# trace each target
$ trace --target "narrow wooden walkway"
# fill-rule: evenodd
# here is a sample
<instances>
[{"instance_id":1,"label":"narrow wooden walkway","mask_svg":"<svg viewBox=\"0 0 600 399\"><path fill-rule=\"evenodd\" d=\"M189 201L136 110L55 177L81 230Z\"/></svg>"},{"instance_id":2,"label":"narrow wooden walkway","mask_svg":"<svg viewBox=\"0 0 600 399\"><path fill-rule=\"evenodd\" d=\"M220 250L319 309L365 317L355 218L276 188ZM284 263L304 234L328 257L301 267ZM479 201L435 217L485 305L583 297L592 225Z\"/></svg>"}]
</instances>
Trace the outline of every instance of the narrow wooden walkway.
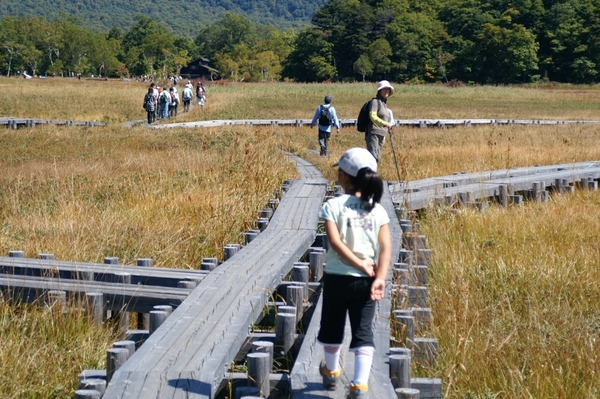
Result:
<instances>
[{"instance_id":1,"label":"narrow wooden walkway","mask_svg":"<svg viewBox=\"0 0 600 399\"><path fill-rule=\"evenodd\" d=\"M228 370L228 366L242 346L251 326L259 317L271 293L290 271L295 263L314 242L317 229L317 214L326 192L327 182L323 179L304 179L292 182L267 228L245 247L204 278L195 290L151 336L144 344L114 375L108 386L103 398L213 398Z\"/></svg>"},{"instance_id":2,"label":"narrow wooden walkway","mask_svg":"<svg viewBox=\"0 0 600 399\"><path fill-rule=\"evenodd\" d=\"M547 196L547 190L561 192L572 189L576 186L593 189L597 189L600 176L600 161L589 161L576 163L545 166L537 166L471 173L458 173L451 175L395 184L391 187L394 203L411 210L423 209L433 205L450 205L457 203L464 205L478 201L485 201L491 198L498 198L503 190L508 196L533 197L539 201L543 201Z\"/></svg>"},{"instance_id":3,"label":"narrow wooden walkway","mask_svg":"<svg viewBox=\"0 0 600 399\"><path fill-rule=\"evenodd\" d=\"M469 118L465 119L416 119L396 120L394 125L398 127L435 128L458 127L458 126L469 127L477 125L489 125L493 126L504 125L567 125L578 124L595 125L600 124L600 121L592 120L533 120L511 119L480 119ZM188 128L203 128L236 125L259 126L311 126L312 119L286 119L282 120L270 119L249 119L247 120L213 120L189 122L171 123L163 123L151 125L146 125L156 129L173 128L177 127ZM356 126L356 119L340 119L341 126Z\"/></svg>"},{"instance_id":4,"label":"narrow wooden walkway","mask_svg":"<svg viewBox=\"0 0 600 399\"><path fill-rule=\"evenodd\" d=\"M28 128L32 128L38 125L49 125L72 126L101 127L106 126L106 123L101 122L85 121L57 120L34 119L30 118L22 118L0 117L0 126L5 126L10 129Z\"/></svg>"}]
</instances>

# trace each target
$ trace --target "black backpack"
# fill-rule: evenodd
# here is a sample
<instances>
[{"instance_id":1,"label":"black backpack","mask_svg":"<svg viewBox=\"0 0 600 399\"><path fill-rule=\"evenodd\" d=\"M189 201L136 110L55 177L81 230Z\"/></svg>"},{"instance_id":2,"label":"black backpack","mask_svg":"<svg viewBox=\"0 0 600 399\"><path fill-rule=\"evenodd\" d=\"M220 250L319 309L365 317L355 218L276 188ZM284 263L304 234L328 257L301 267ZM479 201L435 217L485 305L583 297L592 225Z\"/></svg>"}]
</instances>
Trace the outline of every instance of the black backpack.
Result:
<instances>
[{"instance_id":1,"label":"black backpack","mask_svg":"<svg viewBox=\"0 0 600 399\"><path fill-rule=\"evenodd\" d=\"M332 125L333 122L329 107L322 107L321 112L321 114L318 121L319 125L324 126L328 126Z\"/></svg>"},{"instance_id":2,"label":"black backpack","mask_svg":"<svg viewBox=\"0 0 600 399\"><path fill-rule=\"evenodd\" d=\"M364 103L361 109L357 118L357 130L360 132L366 132L368 124L370 120L369 115L369 106L372 100L376 99L374 98Z\"/></svg>"}]
</instances>

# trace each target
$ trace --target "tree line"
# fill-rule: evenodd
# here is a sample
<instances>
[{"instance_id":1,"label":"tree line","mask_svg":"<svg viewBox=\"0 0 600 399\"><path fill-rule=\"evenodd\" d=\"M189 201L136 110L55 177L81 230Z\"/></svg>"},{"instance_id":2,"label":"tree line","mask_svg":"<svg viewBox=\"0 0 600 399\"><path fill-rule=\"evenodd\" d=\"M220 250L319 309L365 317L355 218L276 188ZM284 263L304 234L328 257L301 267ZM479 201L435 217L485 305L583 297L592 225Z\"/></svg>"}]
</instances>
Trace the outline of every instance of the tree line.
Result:
<instances>
[{"instance_id":1,"label":"tree line","mask_svg":"<svg viewBox=\"0 0 600 399\"><path fill-rule=\"evenodd\" d=\"M259 24L242 15L229 13L200 30L194 39L174 35L168 28L149 17L138 15L133 25L125 31L115 28L104 34L96 34L67 18L51 22L39 18L4 18L0 23L0 69L5 75L18 70L66 75L72 72L113 76L150 75L165 77L176 73L191 60L201 56L210 59L222 78L240 81L265 81L286 79L306 82L327 81L387 80L416 83L442 81L447 82L458 81L485 84L525 83L543 80L578 83L593 83L599 79L600 51L600 3L593 0L445 0L329 0L312 17L312 25L296 32L292 29L284 31L272 26Z\"/></svg>"}]
</instances>

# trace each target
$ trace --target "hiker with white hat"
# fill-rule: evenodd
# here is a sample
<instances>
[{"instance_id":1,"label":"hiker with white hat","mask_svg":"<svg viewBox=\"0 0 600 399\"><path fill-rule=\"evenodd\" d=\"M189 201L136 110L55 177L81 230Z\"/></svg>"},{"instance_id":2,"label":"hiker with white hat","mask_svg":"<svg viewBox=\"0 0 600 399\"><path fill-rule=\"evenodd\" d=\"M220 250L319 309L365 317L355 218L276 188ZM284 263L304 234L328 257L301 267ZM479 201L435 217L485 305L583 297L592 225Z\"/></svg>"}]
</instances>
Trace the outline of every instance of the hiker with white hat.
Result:
<instances>
[{"instance_id":1,"label":"hiker with white hat","mask_svg":"<svg viewBox=\"0 0 600 399\"><path fill-rule=\"evenodd\" d=\"M378 83L377 94L375 98L369 103L369 122L367 126L365 138L368 151L373 155L375 159L379 162L382 148L387 134L390 133L393 126L392 121L391 114L387 107L387 100L394 92L393 86L387 80L383 80Z\"/></svg>"}]
</instances>

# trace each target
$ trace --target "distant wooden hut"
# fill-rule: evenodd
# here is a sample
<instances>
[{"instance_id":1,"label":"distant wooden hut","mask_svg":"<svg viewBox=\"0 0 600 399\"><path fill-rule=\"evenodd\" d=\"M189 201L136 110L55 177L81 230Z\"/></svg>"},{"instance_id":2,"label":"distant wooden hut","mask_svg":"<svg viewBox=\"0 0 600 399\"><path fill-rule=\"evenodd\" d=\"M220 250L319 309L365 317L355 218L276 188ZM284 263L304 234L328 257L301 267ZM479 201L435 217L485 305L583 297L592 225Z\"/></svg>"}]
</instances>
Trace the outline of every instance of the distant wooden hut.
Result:
<instances>
[{"instance_id":1,"label":"distant wooden hut","mask_svg":"<svg viewBox=\"0 0 600 399\"><path fill-rule=\"evenodd\" d=\"M192 61L186 66L181 68L180 72L180 76L191 79L214 80L220 79L220 75L219 71L209 66L210 60L201 57Z\"/></svg>"}]
</instances>

